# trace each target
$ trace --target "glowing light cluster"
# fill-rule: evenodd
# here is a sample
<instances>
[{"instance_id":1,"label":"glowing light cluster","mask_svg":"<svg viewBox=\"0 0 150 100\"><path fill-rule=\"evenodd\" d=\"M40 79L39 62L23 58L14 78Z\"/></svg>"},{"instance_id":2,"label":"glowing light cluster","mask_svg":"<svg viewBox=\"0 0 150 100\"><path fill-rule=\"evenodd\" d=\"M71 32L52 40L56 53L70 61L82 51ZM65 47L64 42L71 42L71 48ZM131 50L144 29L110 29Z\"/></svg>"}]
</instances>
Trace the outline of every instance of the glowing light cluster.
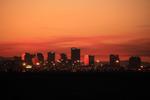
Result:
<instances>
[{"instance_id":1,"label":"glowing light cluster","mask_svg":"<svg viewBox=\"0 0 150 100\"><path fill-rule=\"evenodd\" d=\"M41 64L38 62L35 64L38 66Z\"/></svg>"},{"instance_id":2,"label":"glowing light cluster","mask_svg":"<svg viewBox=\"0 0 150 100\"><path fill-rule=\"evenodd\" d=\"M27 69L32 69L32 66L31 65L27 65L26 68Z\"/></svg>"}]
</instances>

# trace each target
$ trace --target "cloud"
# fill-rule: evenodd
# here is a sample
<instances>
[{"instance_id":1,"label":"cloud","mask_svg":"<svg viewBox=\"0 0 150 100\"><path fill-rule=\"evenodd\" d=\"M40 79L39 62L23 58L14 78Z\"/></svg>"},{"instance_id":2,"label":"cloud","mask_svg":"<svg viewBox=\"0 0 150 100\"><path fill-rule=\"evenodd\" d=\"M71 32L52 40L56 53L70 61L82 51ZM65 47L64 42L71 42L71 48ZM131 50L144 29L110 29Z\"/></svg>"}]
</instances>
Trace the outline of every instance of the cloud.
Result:
<instances>
[{"instance_id":1,"label":"cloud","mask_svg":"<svg viewBox=\"0 0 150 100\"><path fill-rule=\"evenodd\" d=\"M150 28L150 25L148 24L144 24L146 25L139 25L136 27L143 28Z\"/></svg>"},{"instance_id":2,"label":"cloud","mask_svg":"<svg viewBox=\"0 0 150 100\"><path fill-rule=\"evenodd\" d=\"M120 36L112 37L102 36L98 36L96 37L70 37L60 38L53 41L42 42L34 43L14 43L0 44L0 55L8 56L9 55L19 55L23 53L24 52L29 52L33 53L38 52L42 52L46 53L49 51L55 51L58 53L64 52L68 53L69 56L70 54L70 48L73 47L77 47L81 48L82 52L81 51L82 56L86 54L91 54L108 57L109 54L118 54L121 56L130 56L135 55L147 57L150 57L150 48L149 43L150 45L150 39L148 38L130 39L126 39ZM124 41L119 42L122 38Z\"/></svg>"}]
</instances>

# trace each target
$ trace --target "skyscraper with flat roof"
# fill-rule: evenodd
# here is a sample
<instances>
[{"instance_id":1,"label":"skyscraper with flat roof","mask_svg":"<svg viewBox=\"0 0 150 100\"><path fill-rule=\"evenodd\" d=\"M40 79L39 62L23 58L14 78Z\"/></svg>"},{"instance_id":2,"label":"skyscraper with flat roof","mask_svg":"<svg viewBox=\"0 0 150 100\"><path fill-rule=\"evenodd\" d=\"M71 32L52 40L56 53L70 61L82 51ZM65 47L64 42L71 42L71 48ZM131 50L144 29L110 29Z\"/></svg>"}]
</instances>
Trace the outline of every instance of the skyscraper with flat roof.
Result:
<instances>
[{"instance_id":1,"label":"skyscraper with flat roof","mask_svg":"<svg viewBox=\"0 0 150 100\"><path fill-rule=\"evenodd\" d=\"M95 64L95 59L94 55L85 55L84 58L84 64L86 65L90 65L91 66Z\"/></svg>"},{"instance_id":2,"label":"skyscraper with flat roof","mask_svg":"<svg viewBox=\"0 0 150 100\"><path fill-rule=\"evenodd\" d=\"M50 64L55 62L55 52L48 52L48 57L47 60L49 64L50 62Z\"/></svg>"},{"instance_id":3,"label":"skyscraper with flat roof","mask_svg":"<svg viewBox=\"0 0 150 100\"><path fill-rule=\"evenodd\" d=\"M71 61L72 59L73 63L80 62L80 57L81 53L80 55L80 49L78 48L73 47L72 49L71 47Z\"/></svg>"},{"instance_id":4,"label":"skyscraper with flat roof","mask_svg":"<svg viewBox=\"0 0 150 100\"><path fill-rule=\"evenodd\" d=\"M37 58L40 64L44 64L44 55L41 53L37 53Z\"/></svg>"},{"instance_id":5,"label":"skyscraper with flat roof","mask_svg":"<svg viewBox=\"0 0 150 100\"><path fill-rule=\"evenodd\" d=\"M93 55L89 55L89 65L91 66L95 64L95 56Z\"/></svg>"},{"instance_id":6,"label":"skyscraper with flat roof","mask_svg":"<svg viewBox=\"0 0 150 100\"><path fill-rule=\"evenodd\" d=\"M68 59L66 54L65 53L61 53L60 56L62 62L66 62Z\"/></svg>"},{"instance_id":7,"label":"skyscraper with flat roof","mask_svg":"<svg viewBox=\"0 0 150 100\"><path fill-rule=\"evenodd\" d=\"M25 53L24 58L25 63L29 65L32 65L33 64L32 60L33 56L29 53Z\"/></svg>"}]
</instances>

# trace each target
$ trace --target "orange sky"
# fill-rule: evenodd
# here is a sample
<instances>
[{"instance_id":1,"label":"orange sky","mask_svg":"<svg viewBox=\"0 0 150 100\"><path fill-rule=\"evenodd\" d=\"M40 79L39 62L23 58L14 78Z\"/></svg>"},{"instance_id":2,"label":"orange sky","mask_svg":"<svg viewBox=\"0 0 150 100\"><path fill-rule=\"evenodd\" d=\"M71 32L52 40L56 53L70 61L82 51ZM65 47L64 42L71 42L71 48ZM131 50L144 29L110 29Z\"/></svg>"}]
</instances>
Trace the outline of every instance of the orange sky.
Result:
<instances>
[{"instance_id":1,"label":"orange sky","mask_svg":"<svg viewBox=\"0 0 150 100\"><path fill-rule=\"evenodd\" d=\"M119 54L123 56L138 55L142 56L145 61L150 61L150 46L149 48L150 40L150 0L0 0L0 56L10 56L19 55L26 51L33 52L40 51L46 53L47 51L54 50L59 53L62 52L69 52L69 48L76 46L82 48L83 52L83 55L89 53L103 56L107 56L111 53L115 53Z\"/></svg>"}]
</instances>

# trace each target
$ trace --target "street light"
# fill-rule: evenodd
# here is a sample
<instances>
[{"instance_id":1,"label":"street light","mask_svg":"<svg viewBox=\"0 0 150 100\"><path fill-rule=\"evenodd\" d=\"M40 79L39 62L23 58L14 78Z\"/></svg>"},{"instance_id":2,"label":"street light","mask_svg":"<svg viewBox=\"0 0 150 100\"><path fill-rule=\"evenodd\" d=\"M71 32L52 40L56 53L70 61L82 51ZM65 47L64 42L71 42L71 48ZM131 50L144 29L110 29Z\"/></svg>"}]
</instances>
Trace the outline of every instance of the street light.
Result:
<instances>
[{"instance_id":1,"label":"street light","mask_svg":"<svg viewBox=\"0 0 150 100\"><path fill-rule=\"evenodd\" d=\"M26 63L24 62L21 64L24 66L26 66Z\"/></svg>"}]
</instances>

